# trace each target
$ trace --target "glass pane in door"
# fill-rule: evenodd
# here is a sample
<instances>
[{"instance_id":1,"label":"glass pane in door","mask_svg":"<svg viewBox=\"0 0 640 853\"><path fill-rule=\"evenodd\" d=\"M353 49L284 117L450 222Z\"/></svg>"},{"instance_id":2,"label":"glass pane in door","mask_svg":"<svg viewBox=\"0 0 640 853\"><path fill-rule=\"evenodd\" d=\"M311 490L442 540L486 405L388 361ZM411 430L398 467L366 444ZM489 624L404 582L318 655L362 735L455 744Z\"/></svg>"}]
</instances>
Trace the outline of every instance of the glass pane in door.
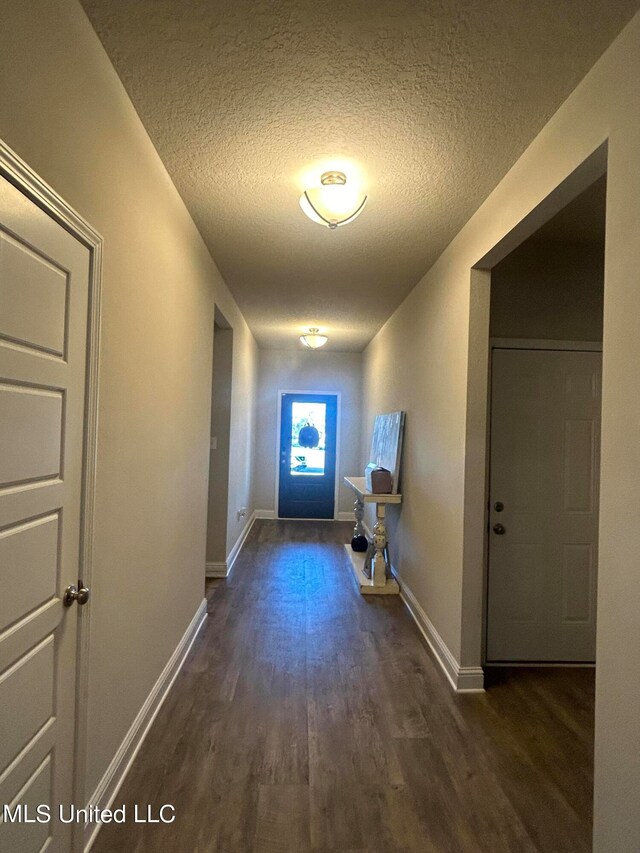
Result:
<instances>
[{"instance_id":1,"label":"glass pane in door","mask_svg":"<svg viewBox=\"0 0 640 853\"><path fill-rule=\"evenodd\" d=\"M294 476L323 476L325 472L326 434L326 402L292 402L290 474Z\"/></svg>"}]
</instances>

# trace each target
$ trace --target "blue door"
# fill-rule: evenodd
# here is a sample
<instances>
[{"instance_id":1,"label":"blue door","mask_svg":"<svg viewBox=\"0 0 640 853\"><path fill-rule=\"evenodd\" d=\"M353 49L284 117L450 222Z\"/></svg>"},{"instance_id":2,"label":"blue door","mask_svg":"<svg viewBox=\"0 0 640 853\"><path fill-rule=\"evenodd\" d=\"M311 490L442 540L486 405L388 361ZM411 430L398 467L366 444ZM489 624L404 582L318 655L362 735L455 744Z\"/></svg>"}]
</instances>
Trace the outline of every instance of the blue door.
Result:
<instances>
[{"instance_id":1,"label":"blue door","mask_svg":"<svg viewBox=\"0 0 640 853\"><path fill-rule=\"evenodd\" d=\"M281 403L280 463L278 514L280 518L309 518L328 519L334 517L336 450L337 397L333 395L301 394L282 394Z\"/></svg>"}]
</instances>

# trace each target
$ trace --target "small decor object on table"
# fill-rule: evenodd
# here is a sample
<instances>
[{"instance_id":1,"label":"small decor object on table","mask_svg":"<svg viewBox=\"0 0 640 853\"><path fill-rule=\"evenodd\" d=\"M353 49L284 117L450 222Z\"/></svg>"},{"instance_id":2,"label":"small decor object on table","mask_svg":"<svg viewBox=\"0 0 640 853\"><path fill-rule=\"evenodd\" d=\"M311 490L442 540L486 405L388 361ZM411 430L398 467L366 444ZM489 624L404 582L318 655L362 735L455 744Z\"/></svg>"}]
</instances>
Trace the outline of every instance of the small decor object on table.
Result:
<instances>
[{"instance_id":1,"label":"small decor object on table","mask_svg":"<svg viewBox=\"0 0 640 853\"><path fill-rule=\"evenodd\" d=\"M390 494L393 490L393 479L391 473L388 469L379 466L374 463L370 463L365 470L365 479L367 487L373 494Z\"/></svg>"}]
</instances>

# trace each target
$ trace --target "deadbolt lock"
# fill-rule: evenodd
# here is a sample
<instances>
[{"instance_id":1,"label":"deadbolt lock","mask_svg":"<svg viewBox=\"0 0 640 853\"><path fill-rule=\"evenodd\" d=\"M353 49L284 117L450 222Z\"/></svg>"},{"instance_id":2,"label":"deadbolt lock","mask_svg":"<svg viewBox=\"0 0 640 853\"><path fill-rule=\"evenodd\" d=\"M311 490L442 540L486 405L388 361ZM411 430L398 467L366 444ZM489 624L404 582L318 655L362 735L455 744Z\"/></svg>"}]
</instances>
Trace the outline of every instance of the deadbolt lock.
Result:
<instances>
[{"instance_id":1,"label":"deadbolt lock","mask_svg":"<svg viewBox=\"0 0 640 853\"><path fill-rule=\"evenodd\" d=\"M504 535L505 531L505 527L502 524L498 523L493 526L493 530L496 535Z\"/></svg>"},{"instance_id":2,"label":"deadbolt lock","mask_svg":"<svg viewBox=\"0 0 640 853\"><path fill-rule=\"evenodd\" d=\"M504 505L501 501L497 501L494 505L494 510L497 512L502 512L504 509Z\"/></svg>"},{"instance_id":3,"label":"deadbolt lock","mask_svg":"<svg viewBox=\"0 0 640 853\"><path fill-rule=\"evenodd\" d=\"M69 585L65 590L63 597L63 603L65 607L69 607L76 601L80 607L84 605L88 602L90 596L90 592L89 588L85 587L82 580L78 579L78 586L74 585Z\"/></svg>"}]
</instances>

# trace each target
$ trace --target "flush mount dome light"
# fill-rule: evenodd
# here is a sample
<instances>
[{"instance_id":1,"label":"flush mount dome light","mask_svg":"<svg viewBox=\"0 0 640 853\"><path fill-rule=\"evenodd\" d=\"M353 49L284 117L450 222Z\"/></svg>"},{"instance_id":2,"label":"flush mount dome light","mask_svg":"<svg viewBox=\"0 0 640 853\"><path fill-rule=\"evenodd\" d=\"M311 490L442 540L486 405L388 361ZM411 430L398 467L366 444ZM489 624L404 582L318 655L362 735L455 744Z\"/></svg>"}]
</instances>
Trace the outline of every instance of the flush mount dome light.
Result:
<instances>
[{"instance_id":1,"label":"flush mount dome light","mask_svg":"<svg viewBox=\"0 0 640 853\"><path fill-rule=\"evenodd\" d=\"M300 336L300 340L306 348L316 349L321 347L327 343L328 339L326 336L319 334L319 328L315 327L311 327L306 334Z\"/></svg>"},{"instance_id":2,"label":"flush mount dome light","mask_svg":"<svg viewBox=\"0 0 640 853\"><path fill-rule=\"evenodd\" d=\"M347 179L345 173L338 171L331 171L321 174L320 186L305 190L300 198L300 205L304 213L312 220L333 230L352 221L362 212L367 200L367 196L362 194L358 189L347 185Z\"/></svg>"}]
</instances>

